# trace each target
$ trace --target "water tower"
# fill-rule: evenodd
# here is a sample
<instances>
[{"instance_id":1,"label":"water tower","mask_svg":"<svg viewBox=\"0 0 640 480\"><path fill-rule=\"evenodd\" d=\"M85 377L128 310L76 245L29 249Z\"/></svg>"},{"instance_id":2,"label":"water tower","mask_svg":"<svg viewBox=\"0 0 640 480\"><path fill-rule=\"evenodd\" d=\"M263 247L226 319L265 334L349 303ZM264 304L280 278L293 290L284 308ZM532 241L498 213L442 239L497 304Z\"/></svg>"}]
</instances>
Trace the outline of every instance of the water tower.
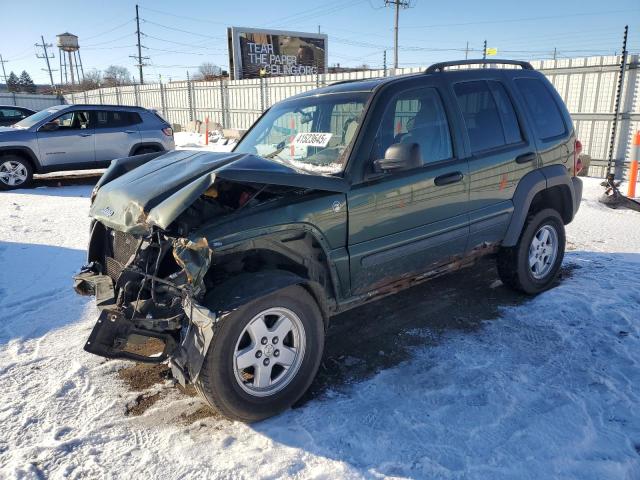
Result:
<instances>
[{"instance_id":1,"label":"water tower","mask_svg":"<svg viewBox=\"0 0 640 480\"><path fill-rule=\"evenodd\" d=\"M57 46L59 49L60 69L61 83L69 83L69 77L72 85L77 81L79 85L84 79L84 74L79 49L78 36L67 32L56 36Z\"/></svg>"}]
</instances>

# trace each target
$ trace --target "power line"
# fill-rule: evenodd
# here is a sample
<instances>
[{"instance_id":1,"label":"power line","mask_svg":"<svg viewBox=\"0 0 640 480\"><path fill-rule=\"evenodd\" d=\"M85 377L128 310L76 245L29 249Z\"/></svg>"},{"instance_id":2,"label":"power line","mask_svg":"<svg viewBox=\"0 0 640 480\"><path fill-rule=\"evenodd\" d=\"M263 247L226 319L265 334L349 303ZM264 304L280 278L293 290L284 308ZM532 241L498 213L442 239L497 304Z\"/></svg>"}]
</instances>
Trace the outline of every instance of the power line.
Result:
<instances>
[{"instance_id":1,"label":"power line","mask_svg":"<svg viewBox=\"0 0 640 480\"><path fill-rule=\"evenodd\" d=\"M94 35L88 37L84 37L84 40L89 40L105 35L123 27L133 22L135 20L130 18L129 20L110 29Z\"/></svg>"},{"instance_id":2,"label":"power line","mask_svg":"<svg viewBox=\"0 0 640 480\"><path fill-rule=\"evenodd\" d=\"M578 16L593 16L618 13L628 13L634 11L640 11L640 9L628 9L624 10L616 10L595 12L583 13L573 13L560 15L533 17L527 17L512 19L496 20L492 20L472 22L452 23L443 24L415 25L407 26L404 28L411 29L436 28L444 27L477 25L509 23L542 20L565 18L572 18Z\"/></svg>"}]
</instances>

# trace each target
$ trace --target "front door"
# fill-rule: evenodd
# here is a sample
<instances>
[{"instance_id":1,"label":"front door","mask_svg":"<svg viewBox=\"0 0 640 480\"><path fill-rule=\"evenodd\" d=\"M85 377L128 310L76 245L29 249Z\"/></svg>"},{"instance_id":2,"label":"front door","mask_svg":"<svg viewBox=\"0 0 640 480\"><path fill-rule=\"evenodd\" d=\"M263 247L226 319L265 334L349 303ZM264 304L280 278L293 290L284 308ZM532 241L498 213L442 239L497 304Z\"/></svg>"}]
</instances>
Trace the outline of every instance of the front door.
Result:
<instances>
[{"instance_id":1,"label":"front door","mask_svg":"<svg viewBox=\"0 0 640 480\"><path fill-rule=\"evenodd\" d=\"M128 156L135 145L139 143L141 138L138 126L141 120L138 114L134 112L118 111L102 111L99 110L90 112L94 118L95 132L96 162L106 162L118 158Z\"/></svg>"},{"instance_id":2,"label":"front door","mask_svg":"<svg viewBox=\"0 0 640 480\"><path fill-rule=\"evenodd\" d=\"M95 161L94 140L94 130L91 124L88 111L80 110L68 111L49 122L57 124L57 128L53 130L45 130L41 126L37 133L38 145L40 152L42 166L66 166L72 164L78 164L78 166L90 166Z\"/></svg>"},{"instance_id":3,"label":"front door","mask_svg":"<svg viewBox=\"0 0 640 480\"><path fill-rule=\"evenodd\" d=\"M433 269L463 253L468 237L468 161L458 159L454 153L448 120L438 89L426 86L406 90L392 97L381 120L372 157L381 156L388 146L394 143L418 143L424 163L421 167L401 172L387 173L354 186L348 195L349 223L348 244L350 259L352 294L364 293L406 277Z\"/></svg>"}]
</instances>

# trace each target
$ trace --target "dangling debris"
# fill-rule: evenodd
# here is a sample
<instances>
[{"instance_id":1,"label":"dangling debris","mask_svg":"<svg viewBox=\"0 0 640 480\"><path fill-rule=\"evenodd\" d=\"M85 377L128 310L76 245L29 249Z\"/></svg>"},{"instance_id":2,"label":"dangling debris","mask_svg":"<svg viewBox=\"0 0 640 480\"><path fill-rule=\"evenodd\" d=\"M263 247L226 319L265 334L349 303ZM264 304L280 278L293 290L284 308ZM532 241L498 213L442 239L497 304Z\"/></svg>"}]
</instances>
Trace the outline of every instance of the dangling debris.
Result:
<instances>
[{"instance_id":1,"label":"dangling debris","mask_svg":"<svg viewBox=\"0 0 640 480\"><path fill-rule=\"evenodd\" d=\"M606 189L604 194L599 198L599 202L613 209L622 208L628 208L640 212L640 203L621 194L618 187L620 186L621 182L619 181L615 181L613 173L608 173L604 182L601 183Z\"/></svg>"}]
</instances>

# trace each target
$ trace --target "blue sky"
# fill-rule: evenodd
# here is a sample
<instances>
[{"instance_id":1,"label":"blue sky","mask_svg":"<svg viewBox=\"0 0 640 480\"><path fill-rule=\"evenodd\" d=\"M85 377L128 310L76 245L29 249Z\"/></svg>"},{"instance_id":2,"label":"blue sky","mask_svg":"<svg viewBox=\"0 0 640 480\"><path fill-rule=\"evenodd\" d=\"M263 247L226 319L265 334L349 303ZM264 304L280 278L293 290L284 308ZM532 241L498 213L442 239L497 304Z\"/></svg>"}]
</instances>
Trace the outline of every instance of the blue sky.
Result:
<instances>
[{"instance_id":1,"label":"blue sky","mask_svg":"<svg viewBox=\"0 0 640 480\"><path fill-rule=\"evenodd\" d=\"M610 3L592 0L574 1L540 0L533 2L502 0L439 2L431 0L413 0L410 8L400 11L400 66L426 65L438 60L463 58L467 41L471 50L470 57L481 55L482 41L487 38L488 46L498 48L500 57L526 59L550 58L555 47L560 57L619 53L624 24L630 27L629 50L640 54L640 1L622 0ZM145 80L184 79L187 71L195 72L199 63L210 62L226 67L228 63L226 43L226 26L239 26L316 32L319 28L329 36L329 64L352 66L364 63L381 68L385 48L389 64L392 60L393 30L393 10L384 6L384 0L346 0L330 1L284 0L280 1L140 0L141 30L143 34L144 55L150 57L150 66L145 68ZM0 54L9 62L5 64L6 72L27 70L37 83L49 83L44 61L36 58L34 45L43 34L48 43L55 43L55 35L67 31L78 35L85 71L95 69L102 70L111 64L124 65L137 77L135 61L128 56L135 54L135 1L117 0L26 1L0 0L2 35ZM57 49L52 63L58 67Z\"/></svg>"}]
</instances>

